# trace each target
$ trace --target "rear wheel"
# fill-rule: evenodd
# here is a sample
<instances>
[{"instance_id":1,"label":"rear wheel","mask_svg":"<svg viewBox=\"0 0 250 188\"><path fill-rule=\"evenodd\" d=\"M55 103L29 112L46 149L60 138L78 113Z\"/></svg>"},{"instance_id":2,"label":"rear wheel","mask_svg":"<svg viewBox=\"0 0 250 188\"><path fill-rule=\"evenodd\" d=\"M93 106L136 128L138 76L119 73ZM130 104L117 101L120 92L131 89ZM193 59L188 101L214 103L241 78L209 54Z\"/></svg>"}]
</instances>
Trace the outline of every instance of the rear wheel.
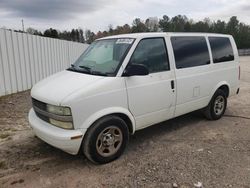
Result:
<instances>
[{"instance_id":1,"label":"rear wheel","mask_svg":"<svg viewBox=\"0 0 250 188\"><path fill-rule=\"evenodd\" d=\"M205 108L204 113L205 117L210 120L217 120L221 118L223 116L227 106L227 99L226 95L223 90L219 89L215 92L215 93L210 102L208 106Z\"/></svg>"},{"instance_id":2,"label":"rear wheel","mask_svg":"<svg viewBox=\"0 0 250 188\"><path fill-rule=\"evenodd\" d=\"M90 127L85 136L82 147L83 147L83 151L86 157L90 160L95 163L102 164L110 162L118 158L123 152L128 142L129 136L129 131L127 126L124 120L119 117L115 116L107 116L102 118L96 122Z\"/></svg>"}]
</instances>

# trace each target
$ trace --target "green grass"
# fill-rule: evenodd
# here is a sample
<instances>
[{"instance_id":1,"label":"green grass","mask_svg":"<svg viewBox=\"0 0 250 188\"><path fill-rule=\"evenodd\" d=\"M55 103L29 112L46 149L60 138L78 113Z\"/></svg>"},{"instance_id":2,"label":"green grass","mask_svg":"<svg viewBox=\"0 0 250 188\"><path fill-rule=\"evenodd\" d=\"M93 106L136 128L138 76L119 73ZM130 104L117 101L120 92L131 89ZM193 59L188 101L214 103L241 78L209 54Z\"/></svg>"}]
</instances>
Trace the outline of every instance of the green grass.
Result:
<instances>
[{"instance_id":1,"label":"green grass","mask_svg":"<svg viewBox=\"0 0 250 188\"><path fill-rule=\"evenodd\" d=\"M8 133L3 133L1 134L0 135L0 139L4 139L10 136L10 134Z\"/></svg>"},{"instance_id":2,"label":"green grass","mask_svg":"<svg viewBox=\"0 0 250 188\"><path fill-rule=\"evenodd\" d=\"M4 161L0 161L0 169L6 169L7 167L6 162Z\"/></svg>"}]
</instances>

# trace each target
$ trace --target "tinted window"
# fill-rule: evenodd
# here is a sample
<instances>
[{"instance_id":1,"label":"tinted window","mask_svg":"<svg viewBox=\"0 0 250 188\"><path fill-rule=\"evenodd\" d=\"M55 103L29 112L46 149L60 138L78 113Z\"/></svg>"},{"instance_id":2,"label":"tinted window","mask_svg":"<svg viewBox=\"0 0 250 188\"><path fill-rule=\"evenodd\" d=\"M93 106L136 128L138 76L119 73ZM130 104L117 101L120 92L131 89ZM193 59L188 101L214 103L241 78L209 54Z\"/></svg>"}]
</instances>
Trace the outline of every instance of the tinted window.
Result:
<instances>
[{"instance_id":1,"label":"tinted window","mask_svg":"<svg viewBox=\"0 0 250 188\"><path fill-rule=\"evenodd\" d=\"M209 54L207 44L205 38L206 37L171 37L171 40L174 52L176 67L177 69L184 68L198 66L209 64L210 62Z\"/></svg>"},{"instance_id":2,"label":"tinted window","mask_svg":"<svg viewBox=\"0 0 250 188\"><path fill-rule=\"evenodd\" d=\"M130 63L135 64L142 64L146 66L149 70L149 73L160 72L160 71L169 70L169 65L168 56L166 50L165 43L163 38L151 38L149 39L144 39L140 41L133 54L131 58Z\"/></svg>"},{"instance_id":3,"label":"tinted window","mask_svg":"<svg viewBox=\"0 0 250 188\"><path fill-rule=\"evenodd\" d=\"M221 62L230 61L234 60L234 56L232 47L229 38L223 37L209 37L209 40L212 52L213 60L214 63L218 63Z\"/></svg>"}]
</instances>

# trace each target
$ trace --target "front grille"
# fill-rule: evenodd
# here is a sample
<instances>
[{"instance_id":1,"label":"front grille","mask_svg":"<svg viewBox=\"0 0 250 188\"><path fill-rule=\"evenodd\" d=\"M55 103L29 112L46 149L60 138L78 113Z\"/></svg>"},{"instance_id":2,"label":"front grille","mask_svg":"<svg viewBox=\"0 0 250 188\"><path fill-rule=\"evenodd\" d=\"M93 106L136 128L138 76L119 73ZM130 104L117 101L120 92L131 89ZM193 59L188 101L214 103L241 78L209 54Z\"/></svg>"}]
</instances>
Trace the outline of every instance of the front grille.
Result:
<instances>
[{"instance_id":1,"label":"front grille","mask_svg":"<svg viewBox=\"0 0 250 188\"><path fill-rule=\"evenodd\" d=\"M38 112L36 109L37 108L43 111L46 111L46 103L39 101L33 98L32 99L32 103L33 107L37 107L35 108L33 108L37 116L44 121L48 122L49 124L49 117L46 116Z\"/></svg>"},{"instance_id":2,"label":"front grille","mask_svg":"<svg viewBox=\"0 0 250 188\"><path fill-rule=\"evenodd\" d=\"M33 106L35 106L40 109L44 111L46 111L46 103L36 100L37 99L32 98L32 102Z\"/></svg>"}]
</instances>

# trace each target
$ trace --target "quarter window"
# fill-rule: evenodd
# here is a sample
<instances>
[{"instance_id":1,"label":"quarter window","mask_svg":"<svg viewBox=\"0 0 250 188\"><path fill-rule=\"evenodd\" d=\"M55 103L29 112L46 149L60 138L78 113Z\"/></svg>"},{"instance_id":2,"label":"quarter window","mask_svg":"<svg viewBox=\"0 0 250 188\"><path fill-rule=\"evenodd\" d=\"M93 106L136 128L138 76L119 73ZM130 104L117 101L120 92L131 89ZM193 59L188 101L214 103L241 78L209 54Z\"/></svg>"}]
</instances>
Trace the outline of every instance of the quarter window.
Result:
<instances>
[{"instance_id":1,"label":"quarter window","mask_svg":"<svg viewBox=\"0 0 250 188\"><path fill-rule=\"evenodd\" d=\"M164 39L165 38L149 38L147 39L142 39L137 46L130 60L131 65L132 64L142 64L146 66L149 70L149 73L153 73L158 72L169 70L169 62L165 44Z\"/></svg>"},{"instance_id":2,"label":"quarter window","mask_svg":"<svg viewBox=\"0 0 250 188\"><path fill-rule=\"evenodd\" d=\"M223 37L209 37L209 40L212 52L213 60L214 63L219 63L223 62L232 61L234 60L234 56L232 47L229 38Z\"/></svg>"},{"instance_id":3,"label":"quarter window","mask_svg":"<svg viewBox=\"0 0 250 188\"><path fill-rule=\"evenodd\" d=\"M207 45L205 37L201 37L197 36L193 37L186 36L182 37L183 36L179 37L171 37L171 41L173 48L175 58L176 68L178 69L192 67L204 65L209 64L210 62L209 54Z\"/></svg>"}]
</instances>

